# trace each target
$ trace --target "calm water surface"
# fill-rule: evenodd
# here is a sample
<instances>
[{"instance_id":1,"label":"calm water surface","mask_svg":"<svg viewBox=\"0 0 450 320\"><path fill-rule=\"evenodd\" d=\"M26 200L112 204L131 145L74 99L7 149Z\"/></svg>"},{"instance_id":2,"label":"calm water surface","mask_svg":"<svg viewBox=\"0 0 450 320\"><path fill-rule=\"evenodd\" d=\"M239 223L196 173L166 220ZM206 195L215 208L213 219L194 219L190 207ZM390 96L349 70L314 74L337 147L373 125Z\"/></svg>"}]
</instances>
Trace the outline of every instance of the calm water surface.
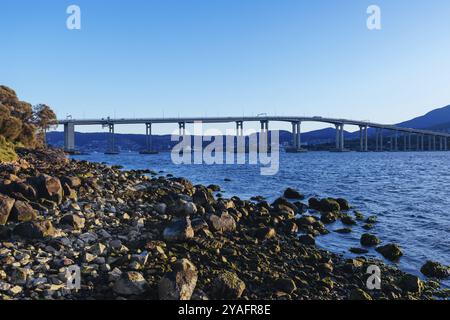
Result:
<instances>
[{"instance_id":1,"label":"calm water surface","mask_svg":"<svg viewBox=\"0 0 450 320\"><path fill-rule=\"evenodd\" d=\"M98 153L74 157L96 162L105 162L111 165L122 165L126 169L150 169L188 178L195 184L217 184L222 186L224 197L238 195L245 200L258 194L272 200L281 195L286 187L294 187L307 196L332 197L343 197L366 216L373 215L377 216L379 221L370 232L380 237L383 243L394 242L400 244L405 254L398 263L402 270L419 275L420 268L427 259L435 260L450 266L450 152L418 153L344 153L312 152L303 154L280 154L280 172L273 176L260 176L260 167L253 165L173 165L169 152L156 155L139 155L132 152L114 156L107 156ZM318 238L318 245L331 251L352 256L347 250L352 247L358 247L361 234L365 232L360 226L354 227L352 233L347 235L333 233ZM328 226L328 230L335 230L343 226L339 222ZM372 249L369 255L382 259L382 257ZM443 286L450 287L450 281L445 281ZM225 177L232 180L225 183Z\"/></svg>"}]
</instances>

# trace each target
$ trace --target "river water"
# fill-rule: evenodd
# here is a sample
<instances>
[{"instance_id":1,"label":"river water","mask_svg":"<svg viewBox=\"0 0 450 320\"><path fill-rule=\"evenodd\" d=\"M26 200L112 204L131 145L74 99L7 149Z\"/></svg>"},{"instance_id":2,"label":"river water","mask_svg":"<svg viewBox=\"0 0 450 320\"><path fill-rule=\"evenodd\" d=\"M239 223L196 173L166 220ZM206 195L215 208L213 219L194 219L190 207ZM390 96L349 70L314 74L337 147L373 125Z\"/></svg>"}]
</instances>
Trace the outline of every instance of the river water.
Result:
<instances>
[{"instance_id":1,"label":"river water","mask_svg":"<svg viewBox=\"0 0 450 320\"><path fill-rule=\"evenodd\" d=\"M308 197L314 196L325 197L342 197L347 199L355 208L366 216L376 215L379 221L370 232L378 236L384 243L393 242L401 246L405 254L397 264L402 270L421 276L419 271L425 260L434 260L450 266L450 152L374 153L347 153L309 152L311 153L293 154L280 153L280 171L274 176L262 176L258 165L174 165L168 152L155 155L142 155L131 153L109 156L98 153L88 155L74 156L74 158L97 162L104 162L111 165L121 165L126 169L149 169L188 178L195 184L217 184L221 186L224 197L239 196L244 199L260 195L272 200L280 196L287 187L293 187ZM332 232L317 239L317 244L325 249L351 257L348 248L360 246L359 241L361 234L365 232L360 225L354 227L352 233L344 235ZM341 228L341 223L326 226L330 230ZM368 255L383 259L373 248ZM450 288L450 279L442 283L444 287Z\"/></svg>"}]
</instances>

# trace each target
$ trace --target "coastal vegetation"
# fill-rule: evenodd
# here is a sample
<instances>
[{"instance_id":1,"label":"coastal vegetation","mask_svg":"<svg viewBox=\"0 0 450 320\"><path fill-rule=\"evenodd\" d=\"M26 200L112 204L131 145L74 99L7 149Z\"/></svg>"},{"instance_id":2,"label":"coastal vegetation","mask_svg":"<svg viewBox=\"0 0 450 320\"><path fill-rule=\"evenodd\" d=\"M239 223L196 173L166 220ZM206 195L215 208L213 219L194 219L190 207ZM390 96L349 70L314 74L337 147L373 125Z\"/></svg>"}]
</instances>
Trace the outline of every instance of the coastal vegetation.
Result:
<instances>
[{"instance_id":1,"label":"coastal vegetation","mask_svg":"<svg viewBox=\"0 0 450 320\"><path fill-rule=\"evenodd\" d=\"M15 147L41 148L45 147L45 132L56 123L56 116L50 107L44 104L39 104L33 107L30 103L20 100L14 90L1 84L0 86L0 161L6 162L16 160L17 156L15 152Z\"/></svg>"}]
</instances>

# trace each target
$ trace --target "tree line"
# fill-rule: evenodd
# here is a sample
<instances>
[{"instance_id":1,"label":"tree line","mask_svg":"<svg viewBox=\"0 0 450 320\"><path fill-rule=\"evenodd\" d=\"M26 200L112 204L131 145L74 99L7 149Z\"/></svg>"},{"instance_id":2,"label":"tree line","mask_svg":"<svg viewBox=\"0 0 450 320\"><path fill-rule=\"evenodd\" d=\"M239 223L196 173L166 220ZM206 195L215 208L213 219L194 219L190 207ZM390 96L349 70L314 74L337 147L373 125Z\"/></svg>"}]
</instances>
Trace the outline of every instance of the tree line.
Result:
<instances>
[{"instance_id":1,"label":"tree line","mask_svg":"<svg viewBox=\"0 0 450 320\"><path fill-rule=\"evenodd\" d=\"M47 130L56 124L56 115L48 105L44 104L40 104L33 106L30 103L20 100L14 90L6 86L0 85L0 136L2 136L7 140L16 144L31 148L40 148L45 147L45 135Z\"/></svg>"}]
</instances>

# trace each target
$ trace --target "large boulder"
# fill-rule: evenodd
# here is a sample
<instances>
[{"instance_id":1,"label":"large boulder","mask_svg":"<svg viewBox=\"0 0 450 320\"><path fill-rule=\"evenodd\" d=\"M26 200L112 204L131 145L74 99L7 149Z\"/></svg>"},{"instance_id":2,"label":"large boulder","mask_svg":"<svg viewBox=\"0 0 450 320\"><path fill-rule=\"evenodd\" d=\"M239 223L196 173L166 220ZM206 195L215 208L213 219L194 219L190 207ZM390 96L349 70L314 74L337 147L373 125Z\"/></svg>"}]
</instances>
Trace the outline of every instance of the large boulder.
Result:
<instances>
[{"instance_id":1,"label":"large boulder","mask_svg":"<svg viewBox=\"0 0 450 320\"><path fill-rule=\"evenodd\" d=\"M183 218L177 218L170 222L170 224L165 228L163 232L163 236L166 241L185 241L194 237L194 231L192 227L190 217L185 217Z\"/></svg>"},{"instance_id":2,"label":"large boulder","mask_svg":"<svg viewBox=\"0 0 450 320\"><path fill-rule=\"evenodd\" d=\"M215 279L212 285L212 295L215 299L224 300L234 300L239 299L242 295L246 287L245 283L234 273L229 271L222 271Z\"/></svg>"},{"instance_id":3,"label":"large boulder","mask_svg":"<svg viewBox=\"0 0 450 320\"><path fill-rule=\"evenodd\" d=\"M370 247L372 246L376 246L381 243L381 240L377 237L376 236L371 234L366 233L361 236L360 243L364 246Z\"/></svg>"},{"instance_id":4,"label":"large boulder","mask_svg":"<svg viewBox=\"0 0 450 320\"><path fill-rule=\"evenodd\" d=\"M211 191L205 187L201 186L196 186L196 190L193 196L193 201L195 204L204 206L215 202L214 197Z\"/></svg>"},{"instance_id":5,"label":"large boulder","mask_svg":"<svg viewBox=\"0 0 450 320\"><path fill-rule=\"evenodd\" d=\"M31 207L31 205L26 202L18 200L17 200L14 205L12 211L12 216L15 221L24 222L36 220L37 216L37 211Z\"/></svg>"},{"instance_id":6,"label":"large boulder","mask_svg":"<svg viewBox=\"0 0 450 320\"><path fill-rule=\"evenodd\" d=\"M286 278L279 278L275 280L274 281L273 285L276 290L289 294L292 294L297 288L295 283L292 279Z\"/></svg>"},{"instance_id":7,"label":"large boulder","mask_svg":"<svg viewBox=\"0 0 450 320\"><path fill-rule=\"evenodd\" d=\"M134 296L143 294L147 290L148 284L147 282L141 273L133 271L129 271L131 272L122 273L120 277L116 281L114 284L113 289L114 292L119 295L130 296Z\"/></svg>"},{"instance_id":8,"label":"large boulder","mask_svg":"<svg viewBox=\"0 0 450 320\"><path fill-rule=\"evenodd\" d=\"M235 230L236 228L236 222L234 218L227 212L224 212L219 216L215 214L211 214L208 219L211 226L213 230L220 232L231 232Z\"/></svg>"},{"instance_id":9,"label":"large boulder","mask_svg":"<svg viewBox=\"0 0 450 320\"><path fill-rule=\"evenodd\" d=\"M0 225L5 225L7 222L15 202L15 200L9 197L2 194L0 194Z\"/></svg>"},{"instance_id":10,"label":"large boulder","mask_svg":"<svg viewBox=\"0 0 450 320\"><path fill-rule=\"evenodd\" d=\"M340 206L340 210L346 211L350 210L351 207L350 206L347 200L342 198L338 198L337 200L336 198L336 201L339 205Z\"/></svg>"},{"instance_id":11,"label":"large boulder","mask_svg":"<svg viewBox=\"0 0 450 320\"><path fill-rule=\"evenodd\" d=\"M419 277L409 274L405 274L401 279L399 283L399 286L402 290L413 293L419 293L424 289L424 285L423 281L421 281Z\"/></svg>"},{"instance_id":12,"label":"large boulder","mask_svg":"<svg viewBox=\"0 0 450 320\"><path fill-rule=\"evenodd\" d=\"M52 237L56 235L56 231L51 222L49 221L31 221L25 222L19 224L14 228L13 233L16 235L26 239L42 239L46 237Z\"/></svg>"},{"instance_id":13,"label":"large boulder","mask_svg":"<svg viewBox=\"0 0 450 320\"><path fill-rule=\"evenodd\" d=\"M290 199L300 200L304 199L304 195L300 194L298 191L291 188L287 188L284 192L284 196L285 198Z\"/></svg>"},{"instance_id":14,"label":"large boulder","mask_svg":"<svg viewBox=\"0 0 450 320\"><path fill-rule=\"evenodd\" d=\"M341 209L339 204L335 199L329 198L325 198L321 200L319 200L315 198L310 198L308 202L309 207L314 210L322 212L339 212Z\"/></svg>"},{"instance_id":15,"label":"large boulder","mask_svg":"<svg viewBox=\"0 0 450 320\"><path fill-rule=\"evenodd\" d=\"M81 186L81 182L82 183L80 178L75 176L67 176L61 178L61 182L62 184L66 184L71 188L77 188Z\"/></svg>"},{"instance_id":16,"label":"large boulder","mask_svg":"<svg viewBox=\"0 0 450 320\"><path fill-rule=\"evenodd\" d=\"M445 266L437 262L431 261L427 261L422 267L420 271L425 275L425 276L433 278L442 279L448 278L450 275L450 267Z\"/></svg>"},{"instance_id":17,"label":"large boulder","mask_svg":"<svg viewBox=\"0 0 450 320\"><path fill-rule=\"evenodd\" d=\"M55 202L59 205L62 201L63 195L63 190L62 185L59 179L45 174L41 174L41 175L35 178L31 179L31 183L35 186L39 196Z\"/></svg>"},{"instance_id":18,"label":"large boulder","mask_svg":"<svg viewBox=\"0 0 450 320\"><path fill-rule=\"evenodd\" d=\"M387 244L387 245L376 248L376 251L383 255L386 259L393 261L395 261L399 259L403 254L400 248L397 244Z\"/></svg>"},{"instance_id":19,"label":"large boulder","mask_svg":"<svg viewBox=\"0 0 450 320\"><path fill-rule=\"evenodd\" d=\"M162 300L190 300L196 286L198 276L196 268L188 259L183 259L176 263L173 268L173 271L165 275L160 281L158 287L159 298Z\"/></svg>"}]
</instances>

